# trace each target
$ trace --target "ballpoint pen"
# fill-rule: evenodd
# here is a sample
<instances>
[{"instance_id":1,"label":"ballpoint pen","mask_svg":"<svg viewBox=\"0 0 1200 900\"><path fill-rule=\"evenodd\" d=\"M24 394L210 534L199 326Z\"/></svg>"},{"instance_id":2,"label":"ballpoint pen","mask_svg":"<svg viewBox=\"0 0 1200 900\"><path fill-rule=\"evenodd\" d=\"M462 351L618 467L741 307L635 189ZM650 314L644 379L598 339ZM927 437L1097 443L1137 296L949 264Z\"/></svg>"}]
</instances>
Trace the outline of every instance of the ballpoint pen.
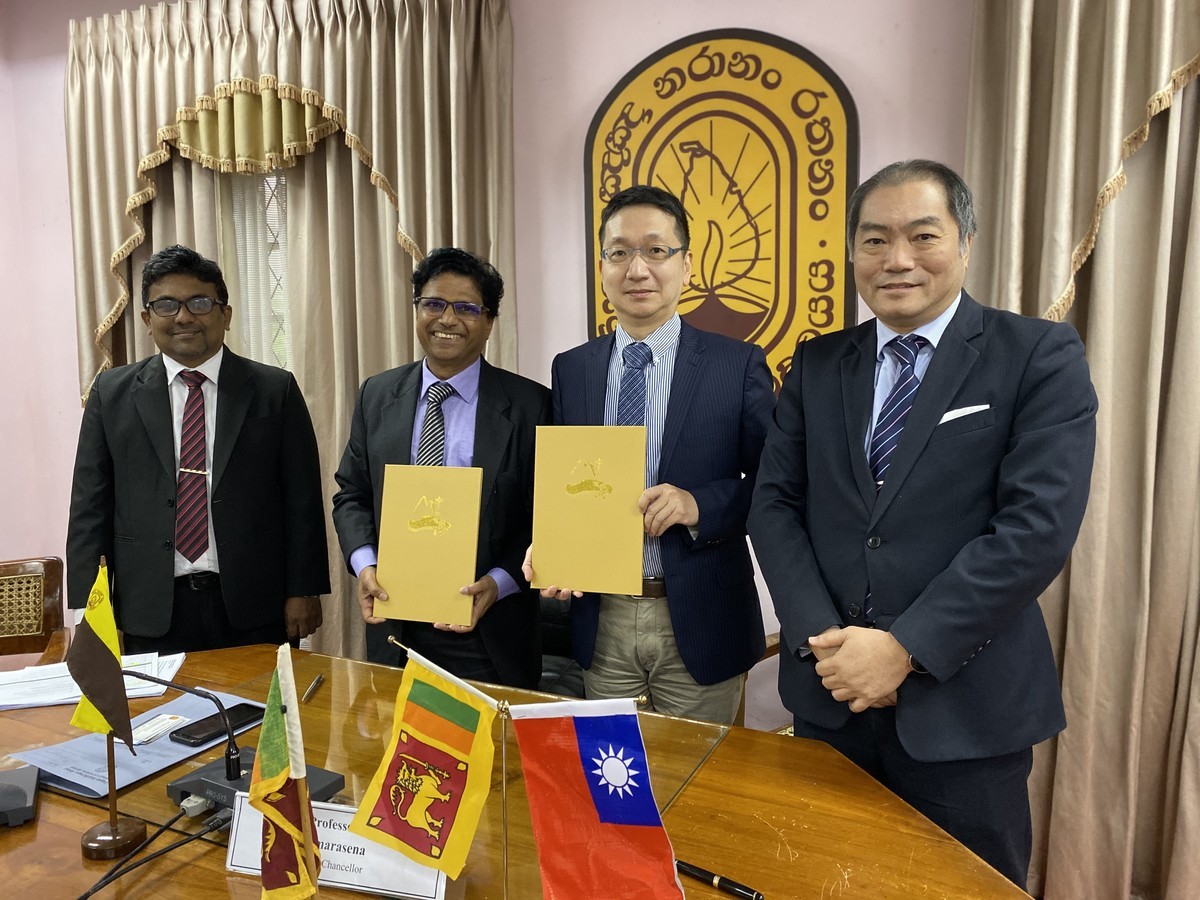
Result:
<instances>
[{"instance_id":1,"label":"ballpoint pen","mask_svg":"<svg viewBox=\"0 0 1200 900\"><path fill-rule=\"evenodd\" d=\"M324 681L324 675L319 673L314 679L303 695L301 701L303 703L307 703Z\"/></svg>"},{"instance_id":2,"label":"ballpoint pen","mask_svg":"<svg viewBox=\"0 0 1200 900\"><path fill-rule=\"evenodd\" d=\"M677 860L676 865L679 872L699 880L710 884L721 892L747 900L764 900L763 894L749 887L691 864Z\"/></svg>"}]
</instances>

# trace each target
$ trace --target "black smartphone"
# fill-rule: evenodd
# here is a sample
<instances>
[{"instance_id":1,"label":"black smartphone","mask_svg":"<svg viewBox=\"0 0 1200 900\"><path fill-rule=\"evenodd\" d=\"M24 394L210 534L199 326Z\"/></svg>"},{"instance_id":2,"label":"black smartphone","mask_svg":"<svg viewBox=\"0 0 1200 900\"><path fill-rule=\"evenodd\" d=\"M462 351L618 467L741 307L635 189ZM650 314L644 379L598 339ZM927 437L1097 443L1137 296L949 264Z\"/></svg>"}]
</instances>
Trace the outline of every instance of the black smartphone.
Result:
<instances>
[{"instance_id":1,"label":"black smartphone","mask_svg":"<svg viewBox=\"0 0 1200 900\"><path fill-rule=\"evenodd\" d=\"M219 712L204 718L190 722L170 732L169 738L173 741L191 746L199 746L226 735L226 730ZM236 731L244 726L261 721L264 715L264 708L259 706L247 703L240 703L226 709L232 728Z\"/></svg>"}]
</instances>

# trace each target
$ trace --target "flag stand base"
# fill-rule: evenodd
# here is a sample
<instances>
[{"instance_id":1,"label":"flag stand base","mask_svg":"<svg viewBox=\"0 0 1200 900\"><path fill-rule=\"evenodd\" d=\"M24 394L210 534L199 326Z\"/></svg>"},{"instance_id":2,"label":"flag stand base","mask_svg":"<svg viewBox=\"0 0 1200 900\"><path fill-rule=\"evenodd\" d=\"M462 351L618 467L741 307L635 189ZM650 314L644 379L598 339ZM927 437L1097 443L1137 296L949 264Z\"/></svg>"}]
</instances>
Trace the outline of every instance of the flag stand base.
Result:
<instances>
[{"instance_id":1,"label":"flag stand base","mask_svg":"<svg viewBox=\"0 0 1200 900\"><path fill-rule=\"evenodd\" d=\"M109 860L125 856L145 840L147 828L143 820L126 817L119 817L114 826L108 821L97 824L84 833L81 839L81 851L84 858L94 860Z\"/></svg>"}]
</instances>

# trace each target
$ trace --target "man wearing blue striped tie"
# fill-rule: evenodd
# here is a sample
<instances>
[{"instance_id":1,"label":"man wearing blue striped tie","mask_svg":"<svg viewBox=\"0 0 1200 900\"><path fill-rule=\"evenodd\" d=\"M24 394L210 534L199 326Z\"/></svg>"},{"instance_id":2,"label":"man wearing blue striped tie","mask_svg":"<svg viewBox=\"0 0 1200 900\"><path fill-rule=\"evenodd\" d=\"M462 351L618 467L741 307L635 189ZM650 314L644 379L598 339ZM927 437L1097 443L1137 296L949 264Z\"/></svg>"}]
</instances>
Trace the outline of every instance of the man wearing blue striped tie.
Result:
<instances>
[{"instance_id":1,"label":"man wearing blue striped tie","mask_svg":"<svg viewBox=\"0 0 1200 900\"><path fill-rule=\"evenodd\" d=\"M1066 725L1054 660L1037 598L1064 566L1080 527L1090 485L1097 403L1080 339L1072 327L981 307L963 289L975 227L971 192L959 176L940 163L916 160L890 165L859 186L848 204L848 236L857 290L877 319L799 345L767 438L748 527L781 623L780 693L794 717L796 734L833 745L1023 888L1032 850L1027 784L1033 747Z\"/></svg>"},{"instance_id":2,"label":"man wearing blue striped tie","mask_svg":"<svg viewBox=\"0 0 1200 900\"><path fill-rule=\"evenodd\" d=\"M602 285L617 314L617 330L557 356L552 367L554 424L647 426L646 490L640 500L646 532L641 595L582 594L571 601L572 649L583 670L588 698L647 697L649 709L673 715L726 723L735 719L745 674L764 652L763 623L744 526L766 427L775 396L763 352L759 347L697 329L681 321L677 308L692 267L687 216L679 199L658 187L634 186L617 193L602 213L599 231ZM547 589L542 596L569 599L572 590Z\"/></svg>"}]
</instances>

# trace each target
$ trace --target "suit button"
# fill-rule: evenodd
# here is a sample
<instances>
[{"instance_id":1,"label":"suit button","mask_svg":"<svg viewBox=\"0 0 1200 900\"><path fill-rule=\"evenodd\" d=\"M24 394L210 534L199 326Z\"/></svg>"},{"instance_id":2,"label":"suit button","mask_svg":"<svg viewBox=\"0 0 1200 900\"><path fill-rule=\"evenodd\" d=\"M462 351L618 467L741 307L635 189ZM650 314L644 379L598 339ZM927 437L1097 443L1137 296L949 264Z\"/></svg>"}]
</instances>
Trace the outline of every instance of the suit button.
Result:
<instances>
[{"instance_id":1,"label":"suit button","mask_svg":"<svg viewBox=\"0 0 1200 900\"><path fill-rule=\"evenodd\" d=\"M175 498L171 498L167 500L167 506L172 508L175 504Z\"/></svg>"},{"instance_id":2,"label":"suit button","mask_svg":"<svg viewBox=\"0 0 1200 900\"><path fill-rule=\"evenodd\" d=\"M850 606L848 610L849 614L852 618L858 618L862 612L861 607L855 604Z\"/></svg>"},{"instance_id":3,"label":"suit button","mask_svg":"<svg viewBox=\"0 0 1200 900\"><path fill-rule=\"evenodd\" d=\"M163 545L164 549L168 550L172 549L173 545L172 540L166 540Z\"/></svg>"},{"instance_id":4,"label":"suit button","mask_svg":"<svg viewBox=\"0 0 1200 900\"><path fill-rule=\"evenodd\" d=\"M876 549L880 547L881 543L881 539L877 536L873 535L867 539L867 544L868 548L872 549Z\"/></svg>"}]
</instances>

